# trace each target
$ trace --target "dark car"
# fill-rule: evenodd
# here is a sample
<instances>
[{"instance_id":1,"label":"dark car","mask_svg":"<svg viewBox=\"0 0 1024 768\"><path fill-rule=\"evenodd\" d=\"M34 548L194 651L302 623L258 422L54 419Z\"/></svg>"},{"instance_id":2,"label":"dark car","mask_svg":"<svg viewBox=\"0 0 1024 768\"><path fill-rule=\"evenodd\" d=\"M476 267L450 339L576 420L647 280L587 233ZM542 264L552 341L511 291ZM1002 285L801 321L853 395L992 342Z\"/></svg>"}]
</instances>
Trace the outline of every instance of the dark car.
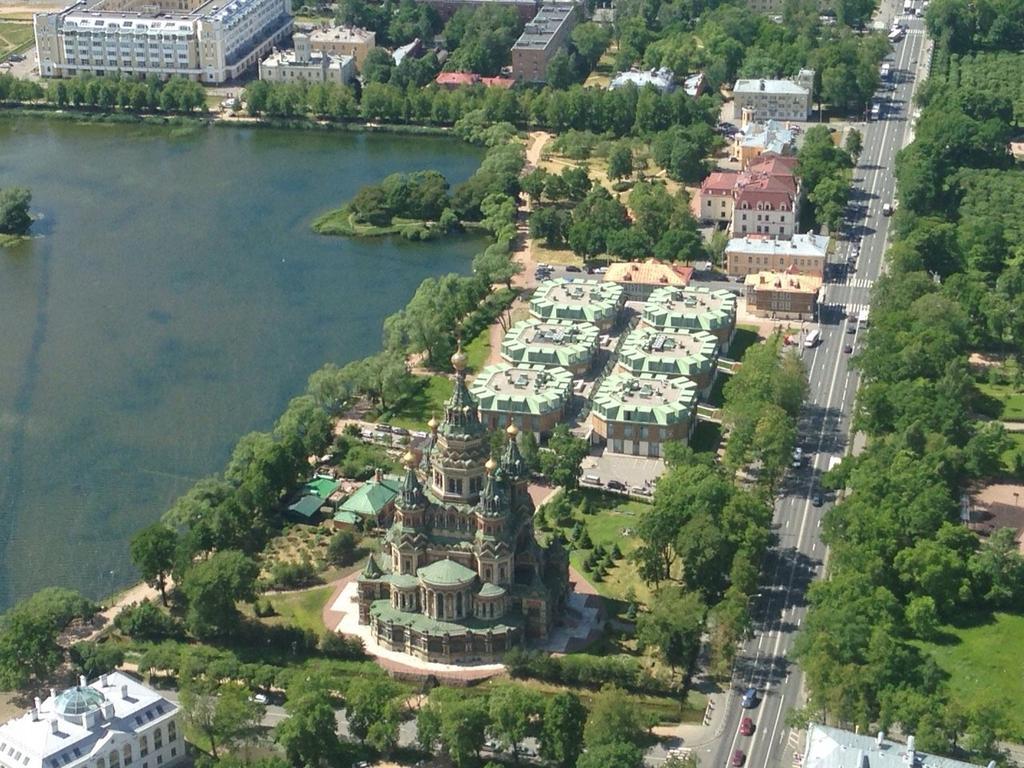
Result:
<instances>
[{"instance_id":1,"label":"dark car","mask_svg":"<svg viewBox=\"0 0 1024 768\"><path fill-rule=\"evenodd\" d=\"M856 330L856 326L852 324L848 324L846 329L846 333L849 334L855 334L857 329Z\"/></svg>"},{"instance_id":2,"label":"dark car","mask_svg":"<svg viewBox=\"0 0 1024 768\"><path fill-rule=\"evenodd\" d=\"M845 345L843 349L844 353L849 354L853 352L853 348L852 345Z\"/></svg>"},{"instance_id":3,"label":"dark car","mask_svg":"<svg viewBox=\"0 0 1024 768\"><path fill-rule=\"evenodd\" d=\"M566 272L580 273L583 270L579 267L574 265L570 265L565 267Z\"/></svg>"},{"instance_id":4,"label":"dark car","mask_svg":"<svg viewBox=\"0 0 1024 768\"><path fill-rule=\"evenodd\" d=\"M615 480L609 480L607 483L607 488L611 490L626 491L627 487L625 483L621 481Z\"/></svg>"},{"instance_id":5,"label":"dark car","mask_svg":"<svg viewBox=\"0 0 1024 768\"><path fill-rule=\"evenodd\" d=\"M823 504L823 496L819 493L815 493L811 499L812 506L817 507L821 507Z\"/></svg>"},{"instance_id":6,"label":"dark car","mask_svg":"<svg viewBox=\"0 0 1024 768\"><path fill-rule=\"evenodd\" d=\"M744 693L741 702L741 707L748 709L756 707L758 702L757 693L756 689L752 687L748 687Z\"/></svg>"},{"instance_id":7,"label":"dark car","mask_svg":"<svg viewBox=\"0 0 1024 768\"><path fill-rule=\"evenodd\" d=\"M738 749L733 752L731 760L731 765L734 768L739 768L744 765L746 756L744 751Z\"/></svg>"},{"instance_id":8,"label":"dark car","mask_svg":"<svg viewBox=\"0 0 1024 768\"><path fill-rule=\"evenodd\" d=\"M744 736L749 736L753 734L754 730L754 723L751 717L743 717L740 723L739 733Z\"/></svg>"}]
</instances>

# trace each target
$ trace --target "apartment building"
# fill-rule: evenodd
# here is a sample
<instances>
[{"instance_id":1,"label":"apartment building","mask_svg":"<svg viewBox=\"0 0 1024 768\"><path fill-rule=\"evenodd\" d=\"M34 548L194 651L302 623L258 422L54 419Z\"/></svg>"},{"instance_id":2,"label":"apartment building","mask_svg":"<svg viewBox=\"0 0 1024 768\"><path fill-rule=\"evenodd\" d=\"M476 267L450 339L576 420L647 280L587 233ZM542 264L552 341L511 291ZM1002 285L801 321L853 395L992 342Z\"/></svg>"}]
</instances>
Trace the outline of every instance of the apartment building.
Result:
<instances>
[{"instance_id":1,"label":"apartment building","mask_svg":"<svg viewBox=\"0 0 1024 768\"><path fill-rule=\"evenodd\" d=\"M532 20L525 25L523 33L511 48L513 77L519 82L542 83L546 81L547 66L556 53L564 47L571 31L577 22L577 15L575 5L569 4L543 5Z\"/></svg>"},{"instance_id":2,"label":"apartment building","mask_svg":"<svg viewBox=\"0 0 1024 768\"><path fill-rule=\"evenodd\" d=\"M275 51L260 63L259 76L261 80L279 83L331 83L339 85L346 85L355 78L355 59L348 55L337 55L312 51L310 36L296 33L293 38L294 50Z\"/></svg>"},{"instance_id":3,"label":"apartment building","mask_svg":"<svg viewBox=\"0 0 1024 768\"><path fill-rule=\"evenodd\" d=\"M34 14L34 23L38 66L41 77L72 77L80 74L171 77L180 76L207 83L220 83L234 79L258 64L262 57L291 33L293 24L290 0L207 0L200 2L180 0L80 0L61 11Z\"/></svg>"},{"instance_id":4,"label":"apartment building","mask_svg":"<svg viewBox=\"0 0 1024 768\"><path fill-rule=\"evenodd\" d=\"M376 47L375 32L356 27L333 26L314 29L309 35L312 51L339 56L350 56L354 59L357 70L361 70L364 61L369 51Z\"/></svg>"},{"instance_id":5,"label":"apartment building","mask_svg":"<svg viewBox=\"0 0 1024 768\"><path fill-rule=\"evenodd\" d=\"M777 319L804 320L814 320L817 316L818 302L823 279L816 275L803 275L792 272L761 271L746 276L744 284L747 311L756 316Z\"/></svg>"},{"instance_id":6,"label":"apartment building","mask_svg":"<svg viewBox=\"0 0 1024 768\"><path fill-rule=\"evenodd\" d=\"M766 271L784 273L794 273L823 277L830 240L827 236L808 233L795 235L785 240L769 237L746 236L730 240L725 251L725 268L730 276L744 276Z\"/></svg>"},{"instance_id":7,"label":"apartment building","mask_svg":"<svg viewBox=\"0 0 1024 768\"><path fill-rule=\"evenodd\" d=\"M727 225L735 236L751 234L787 239L795 234L798 222L801 195L799 181L795 174L796 158L769 153L764 153L749 162L747 170L740 172L714 172L705 179L691 204L694 215L704 222Z\"/></svg>"},{"instance_id":8,"label":"apartment building","mask_svg":"<svg viewBox=\"0 0 1024 768\"><path fill-rule=\"evenodd\" d=\"M776 120L807 121L811 113L814 70L801 70L796 78L791 80L753 79L738 79L733 87L733 100L734 118L738 119L744 114L744 110L750 110L750 119L758 121Z\"/></svg>"}]
</instances>

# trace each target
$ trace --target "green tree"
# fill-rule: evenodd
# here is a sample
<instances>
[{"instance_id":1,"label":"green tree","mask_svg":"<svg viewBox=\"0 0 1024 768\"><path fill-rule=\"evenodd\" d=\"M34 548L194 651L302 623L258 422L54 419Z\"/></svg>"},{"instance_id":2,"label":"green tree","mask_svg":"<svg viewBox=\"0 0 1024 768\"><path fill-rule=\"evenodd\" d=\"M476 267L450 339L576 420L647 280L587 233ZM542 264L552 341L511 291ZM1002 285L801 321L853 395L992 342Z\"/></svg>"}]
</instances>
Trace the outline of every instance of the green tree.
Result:
<instances>
[{"instance_id":1,"label":"green tree","mask_svg":"<svg viewBox=\"0 0 1024 768\"><path fill-rule=\"evenodd\" d=\"M540 756L559 768L574 768L582 751L583 732L587 716L587 711L576 694L565 690L548 699L543 713L540 737Z\"/></svg>"},{"instance_id":2,"label":"green tree","mask_svg":"<svg viewBox=\"0 0 1024 768\"><path fill-rule=\"evenodd\" d=\"M657 648L672 668L684 666L690 663L699 647L700 637L703 630L706 607L698 593L685 591L675 586L663 586L654 593L647 610L638 616L636 634L642 648Z\"/></svg>"},{"instance_id":3,"label":"green tree","mask_svg":"<svg viewBox=\"0 0 1024 768\"><path fill-rule=\"evenodd\" d=\"M574 253L585 258L596 256L606 251L608 238L613 233L629 227L630 223L627 212L618 200L614 199L604 187L599 186L594 188L573 211L573 220L568 232L568 242Z\"/></svg>"},{"instance_id":4,"label":"green tree","mask_svg":"<svg viewBox=\"0 0 1024 768\"><path fill-rule=\"evenodd\" d=\"M237 601L251 601L255 599L255 583L260 567L251 559L240 552L228 550L216 553L208 559L191 567L186 574L182 586L182 591L188 602L187 621L190 631L198 637L218 636L230 631L237 626L239 616L236 606Z\"/></svg>"},{"instance_id":5,"label":"green tree","mask_svg":"<svg viewBox=\"0 0 1024 768\"><path fill-rule=\"evenodd\" d=\"M571 223L571 215L568 211L552 206L546 206L535 209L530 215L529 228L531 237L545 240L548 246L558 248L564 244L567 231Z\"/></svg>"},{"instance_id":6,"label":"green tree","mask_svg":"<svg viewBox=\"0 0 1024 768\"><path fill-rule=\"evenodd\" d=\"M192 660L183 669L179 679L179 695L184 718L191 727L203 734L209 743L211 754L217 759L219 749L233 749L241 745L253 742L258 737L260 724L265 713L265 707L253 699L250 690L236 682L220 682L209 679L197 666L199 660Z\"/></svg>"},{"instance_id":7,"label":"green tree","mask_svg":"<svg viewBox=\"0 0 1024 768\"><path fill-rule=\"evenodd\" d=\"M863 150L863 137L861 133L858 129L852 128L848 132L844 144L844 148L854 160L856 162Z\"/></svg>"},{"instance_id":8,"label":"green tree","mask_svg":"<svg viewBox=\"0 0 1024 768\"><path fill-rule=\"evenodd\" d=\"M609 179L614 181L632 175L633 171L633 152L631 146L625 142L617 142L611 149L608 156L608 169L607 174Z\"/></svg>"},{"instance_id":9,"label":"green tree","mask_svg":"<svg viewBox=\"0 0 1024 768\"><path fill-rule=\"evenodd\" d=\"M926 641L932 640L937 634L940 622L934 599L929 596L920 596L911 599L906 608L905 615L907 625L914 636Z\"/></svg>"},{"instance_id":10,"label":"green tree","mask_svg":"<svg viewBox=\"0 0 1024 768\"><path fill-rule=\"evenodd\" d=\"M71 659L82 674L91 679L107 673L115 669L124 662L124 650L113 643L107 642L82 641L74 644L71 648Z\"/></svg>"},{"instance_id":11,"label":"green tree","mask_svg":"<svg viewBox=\"0 0 1024 768\"><path fill-rule=\"evenodd\" d=\"M131 540L129 551L133 563L145 581L159 590L163 604L167 605L166 590L166 580L174 566L179 542L175 531L163 523L156 523L138 532Z\"/></svg>"},{"instance_id":12,"label":"green tree","mask_svg":"<svg viewBox=\"0 0 1024 768\"><path fill-rule=\"evenodd\" d=\"M615 685L607 684L594 696L584 729L584 742L589 752L600 747L617 744L627 744L639 746L644 735L647 724L643 721L641 713L623 689Z\"/></svg>"},{"instance_id":13,"label":"green tree","mask_svg":"<svg viewBox=\"0 0 1024 768\"><path fill-rule=\"evenodd\" d=\"M352 563L356 550L357 542L354 534L349 531L338 531L331 538L328 544L327 555L328 560L332 563L339 566L346 566Z\"/></svg>"},{"instance_id":14,"label":"green tree","mask_svg":"<svg viewBox=\"0 0 1024 768\"><path fill-rule=\"evenodd\" d=\"M576 50L585 62L588 70L593 70L602 55L608 47L611 39L611 33L608 27L592 22L584 22L573 28L571 35L571 41Z\"/></svg>"},{"instance_id":15,"label":"green tree","mask_svg":"<svg viewBox=\"0 0 1024 768\"><path fill-rule=\"evenodd\" d=\"M518 761L519 746L528 734L532 719L539 715L543 707L537 695L524 686L516 684L505 684L492 691L489 697L489 714L490 724L487 729L498 741L504 750L511 750L514 761Z\"/></svg>"},{"instance_id":16,"label":"green tree","mask_svg":"<svg viewBox=\"0 0 1024 768\"><path fill-rule=\"evenodd\" d=\"M28 189L19 187L0 189L0 234L25 235L31 227L32 221L29 211L32 195Z\"/></svg>"},{"instance_id":17,"label":"green tree","mask_svg":"<svg viewBox=\"0 0 1024 768\"><path fill-rule=\"evenodd\" d=\"M631 743L614 742L601 744L591 748L581 755L577 764L577 768L640 768L644 765L642 749Z\"/></svg>"},{"instance_id":18,"label":"green tree","mask_svg":"<svg viewBox=\"0 0 1024 768\"><path fill-rule=\"evenodd\" d=\"M351 733L377 750L386 753L390 752L398 743L398 731L401 719L400 687L387 678L378 676L362 676L353 680L346 692L346 714Z\"/></svg>"},{"instance_id":19,"label":"green tree","mask_svg":"<svg viewBox=\"0 0 1024 768\"><path fill-rule=\"evenodd\" d=\"M314 678L298 681L289 687L285 706L288 716L276 729L275 739L284 749L291 765L315 767L331 764L341 746L336 731L336 721L329 693L323 680Z\"/></svg>"},{"instance_id":20,"label":"green tree","mask_svg":"<svg viewBox=\"0 0 1024 768\"><path fill-rule=\"evenodd\" d=\"M582 470L581 466L583 459L590 453L586 441L572 436L565 424L558 424L549 439L548 449L539 454L541 473L554 485L569 490L577 489Z\"/></svg>"}]
</instances>

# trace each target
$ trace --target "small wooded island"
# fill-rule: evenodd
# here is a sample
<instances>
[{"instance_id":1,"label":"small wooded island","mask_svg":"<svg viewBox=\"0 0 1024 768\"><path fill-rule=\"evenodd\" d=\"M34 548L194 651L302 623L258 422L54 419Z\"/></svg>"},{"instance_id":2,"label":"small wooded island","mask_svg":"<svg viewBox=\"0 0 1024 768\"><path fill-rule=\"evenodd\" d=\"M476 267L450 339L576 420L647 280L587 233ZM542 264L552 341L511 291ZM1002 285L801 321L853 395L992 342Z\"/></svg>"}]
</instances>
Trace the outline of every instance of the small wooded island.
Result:
<instances>
[{"instance_id":1,"label":"small wooded island","mask_svg":"<svg viewBox=\"0 0 1024 768\"><path fill-rule=\"evenodd\" d=\"M12 245L20 241L23 237L27 236L32 224L29 208L31 201L31 193L28 189L17 187L0 189L0 247Z\"/></svg>"}]
</instances>

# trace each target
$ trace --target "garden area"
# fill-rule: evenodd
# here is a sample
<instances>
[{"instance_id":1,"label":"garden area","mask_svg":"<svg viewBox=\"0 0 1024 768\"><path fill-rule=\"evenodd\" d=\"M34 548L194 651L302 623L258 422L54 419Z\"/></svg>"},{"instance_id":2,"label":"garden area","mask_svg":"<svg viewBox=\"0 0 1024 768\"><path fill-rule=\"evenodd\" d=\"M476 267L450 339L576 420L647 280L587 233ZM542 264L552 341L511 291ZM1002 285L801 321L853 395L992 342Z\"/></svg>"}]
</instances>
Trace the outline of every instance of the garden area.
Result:
<instances>
[{"instance_id":1,"label":"garden area","mask_svg":"<svg viewBox=\"0 0 1024 768\"><path fill-rule=\"evenodd\" d=\"M0 21L0 60L4 60L9 54L14 53L28 46L34 38L33 24L27 23L4 21Z\"/></svg>"}]
</instances>

